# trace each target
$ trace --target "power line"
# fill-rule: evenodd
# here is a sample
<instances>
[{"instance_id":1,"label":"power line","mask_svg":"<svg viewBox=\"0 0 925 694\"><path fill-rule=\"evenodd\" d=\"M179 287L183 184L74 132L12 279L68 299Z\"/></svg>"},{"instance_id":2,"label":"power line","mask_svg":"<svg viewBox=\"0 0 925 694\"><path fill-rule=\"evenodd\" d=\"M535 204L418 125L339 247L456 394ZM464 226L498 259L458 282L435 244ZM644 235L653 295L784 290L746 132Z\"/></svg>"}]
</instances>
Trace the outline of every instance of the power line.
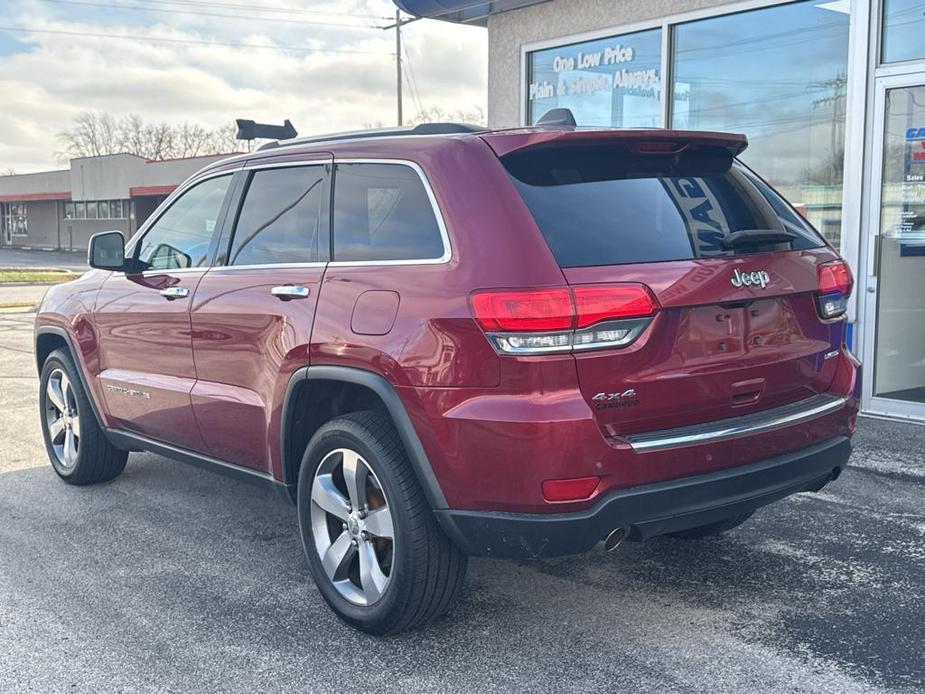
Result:
<instances>
[{"instance_id":1,"label":"power line","mask_svg":"<svg viewBox=\"0 0 925 694\"><path fill-rule=\"evenodd\" d=\"M180 10L165 8L133 6L83 0L39 0L42 2L66 5L103 8L108 9L136 11L152 13L180 14L232 19L242 19L254 21L337 27L342 27L358 29L366 29L365 25L333 22L319 22L307 20L282 18L278 17L260 17L252 15L230 14L197 11L193 10Z\"/></svg>"},{"instance_id":2,"label":"power line","mask_svg":"<svg viewBox=\"0 0 925 694\"><path fill-rule=\"evenodd\" d=\"M274 13L337 16L342 16L362 18L369 18L379 20L387 20L391 17L340 11L297 8L289 8L277 6L256 6L249 4L218 2L214 0L133 0L136 2L159 5L177 5L197 7L206 7L216 9L242 9L259 13Z\"/></svg>"},{"instance_id":3,"label":"power line","mask_svg":"<svg viewBox=\"0 0 925 694\"><path fill-rule=\"evenodd\" d=\"M408 69L407 79L409 90L416 105L419 114L423 112L423 108L418 89L417 82L410 56L405 43L402 43L402 50Z\"/></svg>"},{"instance_id":4,"label":"power line","mask_svg":"<svg viewBox=\"0 0 925 694\"><path fill-rule=\"evenodd\" d=\"M25 27L18 27L0 26L0 31L60 35L125 40L130 40L137 44L141 40L177 44L187 44L241 48L276 50L282 52L359 54L385 56L393 56L396 54L386 51L371 51L343 49L310 48L295 46L224 42L189 39L177 39L151 36L147 35L124 35L79 31L54 30Z\"/></svg>"}]
</instances>

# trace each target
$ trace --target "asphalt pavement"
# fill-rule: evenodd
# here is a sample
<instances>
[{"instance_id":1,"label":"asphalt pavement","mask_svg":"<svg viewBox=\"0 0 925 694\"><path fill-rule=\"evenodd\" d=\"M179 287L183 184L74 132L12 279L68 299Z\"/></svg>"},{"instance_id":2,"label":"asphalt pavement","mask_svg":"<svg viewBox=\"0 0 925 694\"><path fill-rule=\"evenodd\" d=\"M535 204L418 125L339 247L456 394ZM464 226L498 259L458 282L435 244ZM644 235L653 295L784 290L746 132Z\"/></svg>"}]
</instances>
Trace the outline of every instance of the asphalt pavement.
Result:
<instances>
[{"instance_id":1,"label":"asphalt pavement","mask_svg":"<svg viewBox=\"0 0 925 694\"><path fill-rule=\"evenodd\" d=\"M77 272L84 272L88 269L86 251L59 251L27 250L5 247L0 249L0 268L53 268L71 270Z\"/></svg>"},{"instance_id":2,"label":"asphalt pavement","mask_svg":"<svg viewBox=\"0 0 925 694\"><path fill-rule=\"evenodd\" d=\"M501 692L749 693L754 692L925 692L925 427L861 418L851 467L820 494L801 494L759 512L749 523L721 537L703 541L658 539L642 544L627 543L615 552L539 561L472 560L462 603L451 615L421 631L382 640L343 627L327 608L309 577L299 542L295 511L269 492L149 454L132 454L123 476L99 487L73 488L60 482L46 462L38 425L31 314L0 314L0 692Z\"/></svg>"}]
</instances>

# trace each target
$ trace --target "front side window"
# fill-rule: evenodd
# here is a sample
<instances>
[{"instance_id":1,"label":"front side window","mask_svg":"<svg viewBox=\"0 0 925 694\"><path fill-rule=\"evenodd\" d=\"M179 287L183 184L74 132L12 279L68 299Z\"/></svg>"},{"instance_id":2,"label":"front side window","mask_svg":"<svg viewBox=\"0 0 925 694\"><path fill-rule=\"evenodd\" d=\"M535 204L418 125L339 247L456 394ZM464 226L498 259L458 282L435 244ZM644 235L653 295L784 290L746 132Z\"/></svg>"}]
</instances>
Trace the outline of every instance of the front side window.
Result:
<instances>
[{"instance_id":1,"label":"front side window","mask_svg":"<svg viewBox=\"0 0 925 694\"><path fill-rule=\"evenodd\" d=\"M319 260L319 246L323 229L321 215L324 174L323 165L270 169L255 172L248 187L236 226L228 261L228 265L254 265L313 262Z\"/></svg>"},{"instance_id":2,"label":"front side window","mask_svg":"<svg viewBox=\"0 0 925 694\"><path fill-rule=\"evenodd\" d=\"M207 262L210 243L232 175L225 175L204 181L187 190L164 212L144 235L139 243L136 257L142 270L170 270L204 266Z\"/></svg>"},{"instance_id":3,"label":"front side window","mask_svg":"<svg viewBox=\"0 0 925 694\"><path fill-rule=\"evenodd\" d=\"M333 259L339 261L437 260L443 257L445 250L439 225L432 204L421 179L412 167L399 164L339 164L336 169L334 199L334 240Z\"/></svg>"}]
</instances>

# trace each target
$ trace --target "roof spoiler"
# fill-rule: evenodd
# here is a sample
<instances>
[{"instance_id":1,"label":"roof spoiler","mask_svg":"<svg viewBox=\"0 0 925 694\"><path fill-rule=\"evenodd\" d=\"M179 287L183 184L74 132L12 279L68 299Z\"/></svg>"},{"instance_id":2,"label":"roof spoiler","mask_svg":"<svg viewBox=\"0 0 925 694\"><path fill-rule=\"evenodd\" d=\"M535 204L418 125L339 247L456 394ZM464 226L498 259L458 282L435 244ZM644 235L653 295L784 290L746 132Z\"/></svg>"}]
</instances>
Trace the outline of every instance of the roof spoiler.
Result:
<instances>
[{"instance_id":1,"label":"roof spoiler","mask_svg":"<svg viewBox=\"0 0 925 694\"><path fill-rule=\"evenodd\" d=\"M639 153L648 153L656 156L660 154L671 155L689 149L715 148L726 150L733 158L746 149L749 140L742 134L696 131L686 131L659 129L634 129L630 130L589 128L576 130L540 129L535 130L527 129L490 132L481 135L498 157L502 157L517 151L529 148L577 147L603 145L623 145Z\"/></svg>"}]
</instances>

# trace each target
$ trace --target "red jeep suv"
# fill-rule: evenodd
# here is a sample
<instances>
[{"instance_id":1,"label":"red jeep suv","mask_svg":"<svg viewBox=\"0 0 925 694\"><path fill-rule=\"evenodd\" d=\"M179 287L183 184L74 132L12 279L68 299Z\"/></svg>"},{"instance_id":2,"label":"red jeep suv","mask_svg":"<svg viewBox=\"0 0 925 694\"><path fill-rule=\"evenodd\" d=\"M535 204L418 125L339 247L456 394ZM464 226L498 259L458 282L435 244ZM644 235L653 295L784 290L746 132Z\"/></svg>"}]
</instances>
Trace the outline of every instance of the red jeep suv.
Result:
<instances>
[{"instance_id":1,"label":"red jeep suv","mask_svg":"<svg viewBox=\"0 0 925 694\"><path fill-rule=\"evenodd\" d=\"M118 231L98 234L90 241L90 273L48 291L37 317L35 336L43 433L52 468L69 484L91 484L119 476L129 452L145 450L274 487L297 506L304 549L319 592L342 620L371 633L390 633L420 625L447 611L461 591L468 556L525 557L560 555L661 535L696 538L734 528L762 506L796 492L817 491L845 469L857 413L860 366L845 347L845 311L853 280L844 261L779 194L736 158L747 145L740 135L656 130L582 129L560 125L504 130L434 123L421 127L284 141L208 166L180 186L127 243Z\"/></svg>"}]
</instances>

